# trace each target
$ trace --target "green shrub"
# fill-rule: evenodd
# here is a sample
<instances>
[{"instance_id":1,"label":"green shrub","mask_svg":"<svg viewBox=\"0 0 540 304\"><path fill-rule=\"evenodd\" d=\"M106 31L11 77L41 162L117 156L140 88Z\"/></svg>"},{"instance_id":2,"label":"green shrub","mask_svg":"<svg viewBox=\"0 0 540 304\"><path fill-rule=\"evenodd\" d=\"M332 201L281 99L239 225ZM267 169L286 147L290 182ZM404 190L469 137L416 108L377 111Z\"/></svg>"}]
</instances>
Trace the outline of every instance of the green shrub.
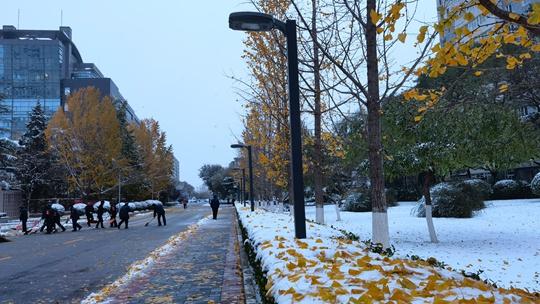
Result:
<instances>
[{"instance_id":1,"label":"green shrub","mask_svg":"<svg viewBox=\"0 0 540 304\"><path fill-rule=\"evenodd\" d=\"M342 207L342 211L359 212L368 212L372 211L372 206L370 197L369 193L369 189L350 192L345 198L345 201ZM387 206L391 207L393 206L397 206L397 199L395 193L388 189L385 189L385 194L386 198Z\"/></svg>"},{"instance_id":2,"label":"green shrub","mask_svg":"<svg viewBox=\"0 0 540 304\"><path fill-rule=\"evenodd\" d=\"M531 188L527 182L505 179L506 180L501 180L495 183L493 187L493 192L492 199L518 199L529 198L533 197L531 190Z\"/></svg>"},{"instance_id":3,"label":"green shrub","mask_svg":"<svg viewBox=\"0 0 540 304\"><path fill-rule=\"evenodd\" d=\"M473 211L482 210L485 206L484 201L490 198L493 192L490 184L482 180L478 179L469 179L471 180L466 180L459 183L461 188L465 195L471 198L470 201Z\"/></svg>"},{"instance_id":4,"label":"green shrub","mask_svg":"<svg viewBox=\"0 0 540 304\"><path fill-rule=\"evenodd\" d=\"M539 173L535 175L535 176L531 182L530 187L533 194L537 196L540 196L540 173Z\"/></svg>"},{"instance_id":5,"label":"green shrub","mask_svg":"<svg viewBox=\"0 0 540 304\"><path fill-rule=\"evenodd\" d=\"M416 201L418 200L420 196L418 193L417 189L411 188L398 187L397 190L397 200L400 201Z\"/></svg>"},{"instance_id":6,"label":"green shrub","mask_svg":"<svg viewBox=\"0 0 540 304\"><path fill-rule=\"evenodd\" d=\"M473 216L473 211L476 211L485 208L484 200L485 194L480 190L480 186L474 186L469 182L461 182L453 183L443 182L445 183L440 183L431 188L430 191L432 202L432 217L444 217L469 218ZM421 217L425 217L425 202L424 197L422 197L413 211L416 216Z\"/></svg>"}]
</instances>

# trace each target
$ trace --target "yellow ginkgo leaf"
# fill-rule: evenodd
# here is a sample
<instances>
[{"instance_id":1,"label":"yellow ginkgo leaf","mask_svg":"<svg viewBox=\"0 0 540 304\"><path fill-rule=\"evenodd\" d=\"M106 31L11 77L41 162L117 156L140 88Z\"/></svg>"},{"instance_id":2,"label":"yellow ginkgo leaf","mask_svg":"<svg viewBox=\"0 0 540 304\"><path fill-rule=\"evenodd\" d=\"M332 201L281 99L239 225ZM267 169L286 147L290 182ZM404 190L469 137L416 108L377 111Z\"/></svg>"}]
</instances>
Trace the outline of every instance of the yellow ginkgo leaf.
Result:
<instances>
[{"instance_id":1,"label":"yellow ginkgo leaf","mask_svg":"<svg viewBox=\"0 0 540 304\"><path fill-rule=\"evenodd\" d=\"M418 115L420 116L415 116L414 121L416 122L420 122L422 120L422 116Z\"/></svg>"},{"instance_id":2,"label":"yellow ginkgo leaf","mask_svg":"<svg viewBox=\"0 0 540 304\"><path fill-rule=\"evenodd\" d=\"M370 18L373 24L377 25L377 24L382 17L382 15L377 12L378 11L372 10L370 12Z\"/></svg>"},{"instance_id":3,"label":"yellow ginkgo leaf","mask_svg":"<svg viewBox=\"0 0 540 304\"><path fill-rule=\"evenodd\" d=\"M482 75L484 73L481 71L475 71L474 73L475 77L476 75L477 77Z\"/></svg>"},{"instance_id":4,"label":"yellow ginkgo leaf","mask_svg":"<svg viewBox=\"0 0 540 304\"><path fill-rule=\"evenodd\" d=\"M534 25L539 24L540 22L540 3L534 3L532 6L532 11L529 16L527 20L528 23Z\"/></svg>"},{"instance_id":5,"label":"yellow ginkgo leaf","mask_svg":"<svg viewBox=\"0 0 540 304\"><path fill-rule=\"evenodd\" d=\"M398 40L403 43L405 42L407 35L404 31L403 33L398 34Z\"/></svg>"},{"instance_id":6,"label":"yellow ginkgo leaf","mask_svg":"<svg viewBox=\"0 0 540 304\"><path fill-rule=\"evenodd\" d=\"M466 21L470 22L475 19L474 13L473 15L471 12L466 12L468 13L465 13L463 17Z\"/></svg>"},{"instance_id":7,"label":"yellow ginkgo leaf","mask_svg":"<svg viewBox=\"0 0 540 304\"><path fill-rule=\"evenodd\" d=\"M514 20L518 20L520 17L518 14L514 13L510 12L512 13L509 13L509 17Z\"/></svg>"},{"instance_id":8,"label":"yellow ginkgo leaf","mask_svg":"<svg viewBox=\"0 0 540 304\"><path fill-rule=\"evenodd\" d=\"M394 39L393 38L392 34L388 34L384 36L384 40L387 41Z\"/></svg>"},{"instance_id":9,"label":"yellow ginkgo leaf","mask_svg":"<svg viewBox=\"0 0 540 304\"><path fill-rule=\"evenodd\" d=\"M418 43L423 43L423 42L425 39L426 34L428 27L429 26L421 26L419 30L419 35L418 33L417 39Z\"/></svg>"}]
</instances>

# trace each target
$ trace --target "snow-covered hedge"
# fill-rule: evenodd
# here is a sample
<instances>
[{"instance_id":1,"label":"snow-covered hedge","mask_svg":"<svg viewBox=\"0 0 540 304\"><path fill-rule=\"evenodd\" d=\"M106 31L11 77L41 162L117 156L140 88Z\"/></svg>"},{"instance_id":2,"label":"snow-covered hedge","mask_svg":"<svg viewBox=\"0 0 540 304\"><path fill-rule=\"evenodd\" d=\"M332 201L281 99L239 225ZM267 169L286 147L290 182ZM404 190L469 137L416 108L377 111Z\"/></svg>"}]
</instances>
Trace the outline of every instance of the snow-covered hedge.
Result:
<instances>
[{"instance_id":1,"label":"snow-covered hedge","mask_svg":"<svg viewBox=\"0 0 540 304\"><path fill-rule=\"evenodd\" d=\"M493 199L517 199L528 198L532 197L531 188L527 182L519 180L519 181L507 179L498 181L494 184L493 189Z\"/></svg>"},{"instance_id":2,"label":"snow-covered hedge","mask_svg":"<svg viewBox=\"0 0 540 304\"><path fill-rule=\"evenodd\" d=\"M104 200L104 208L105 210L109 210L110 208L110 202ZM98 201L94 203L93 206L94 211L97 211L99 206L101 203L101 201Z\"/></svg>"},{"instance_id":3,"label":"snow-covered hedge","mask_svg":"<svg viewBox=\"0 0 540 304\"><path fill-rule=\"evenodd\" d=\"M461 182L467 187L465 188L470 187L474 188L475 192L474 194L480 195L482 200L486 200L490 198L493 193L493 190L490 184L483 180L479 179L471 179Z\"/></svg>"},{"instance_id":4,"label":"snow-covered hedge","mask_svg":"<svg viewBox=\"0 0 540 304\"><path fill-rule=\"evenodd\" d=\"M372 212L372 205L369 193L369 189L365 189L363 190L353 191L346 195L342 208L343 211L356 212ZM385 189L385 194L386 198L387 206L397 206L397 199L395 191L387 189Z\"/></svg>"},{"instance_id":5,"label":"snow-covered hedge","mask_svg":"<svg viewBox=\"0 0 540 304\"><path fill-rule=\"evenodd\" d=\"M540 173L539 173L535 175L535 176L531 182L530 187L533 194L537 196L540 196Z\"/></svg>"},{"instance_id":6,"label":"snow-covered hedge","mask_svg":"<svg viewBox=\"0 0 540 304\"><path fill-rule=\"evenodd\" d=\"M432 201L432 217L445 217L468 218L472 217L474 211L475 211L485 208L484 200L487 198L486 193L482 191L482 186L474 186L469 182L462 182L452 183L444 182L436 185L430 189L430 193ZM413 211L414 214L419 217L425 217L425 198L422 197Z\"/></svg>"},{"instance_id":7,"label":"snow-covered hedge","mask_svg":"<svg viewBox=\"0 0 540 304\"><path fill-rule=\"evenodd\" d=\"M51 206L51 208L57 211L61 214L63 214L65 211L65 207L62 205L58 203L53 203Z\"/></svg>"},{"instance_id":8,"label":"snow-covered hedge","mask_svg":"<svg viewBox=\"0 0 540 304\"><path fill-rule=\"evenodd\" d=\"M164 205L160 201L156 200L145 200L147 201L135 202L129 202L130 210L133 211L142 211L151 209L152 206L157 205ZM78 203L72 206L77 209L79 215L85 214L85 210L86 204L82 203ZM104 207L106 211L110 210L111 203L108 201L104 201ZM101 201L96 201L93 205L94 212L96 212ZM116 204L117 210L118 210L126 203L122 203Z\"/></svg>"},{"instance_id":9,"label":"snow-covered hedge","mask_svg":"<svg viewBox=\"0 0 540 304\"><path fill-rule=\"evenodd\" d=\"M160 202L162 201L154 200L145 200L147 201L133 202L129 202L128 204L130 208L131 211L142 211L151 209L154 205L164 205ZM126 203L120 203L116 205L118 210Z\"/></svg>"},{"instance_id":10,"label":"snow-covered hedge","mask_svg":"<svg viewBox=\"0 0 540 304\"><path fill-rule=\"evenodd\" d=\"M247 235L247 242L254 250L267 279L265 294L278 304L285 303L446 303L462 301L469 303L518 303L522 302L533 303L539 300L538 296L518 289L510 289L496 288L482 282L471 279L451 270L431 266L428 262L386 257L371 252L363 243L347 239L339 232L326 226L310 223L307 228L307 238L300 240L294 238L294 221L290 216L268 212L258 209L253 213L247 208L236 205L240 220Z\"/></svg>"}]
</instances>

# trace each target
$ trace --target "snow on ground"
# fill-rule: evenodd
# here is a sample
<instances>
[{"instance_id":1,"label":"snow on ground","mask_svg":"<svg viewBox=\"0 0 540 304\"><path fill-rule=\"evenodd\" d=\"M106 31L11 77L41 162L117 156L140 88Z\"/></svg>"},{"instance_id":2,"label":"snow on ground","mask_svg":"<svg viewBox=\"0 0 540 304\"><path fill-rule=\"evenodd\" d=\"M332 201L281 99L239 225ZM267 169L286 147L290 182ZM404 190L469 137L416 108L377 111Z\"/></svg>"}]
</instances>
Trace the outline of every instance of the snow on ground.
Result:
<instances>
[{"instance_id":1,"label":"snow on ground","mask_svg":"<svg viewBox=\"0 0 540 304\"><path fill-rule=\"evenodd\" d=\"M181 245L182 242L200 226L208 222L210 218L209 216L200 220L196 223L190 226L185 230L169 238L165 244L152 251L147 258L135 262L129 266L126 274L120 277L110 284L106 286L99 291L91 294L80 303L84 304L108 303L111 301L107 298L114 294L117 289L128 284L133 279L143 276L147 270L151 268L158 258L166 255L176 248Z\"/></svg>"},{"instance_id":2,"label":"snow on ground","mask_svg":"<svg viewBox=\"0 0 540 304\"><path fill-rule=\"evenodd\" d=\"M522 200L486 201L487 208L479 212L471 219L444 218L433 218L440 244L430 243L425 219L411 215L411 210L415 206L415 202L402 202L396 207L391 207L388 211L391 242L395 247L397 256L417 255L424 259L432 257L447 264L455 269L463 269L468 272L484 271L479 277L491 280L499 286L524 288L540 292L540 199L535 199ZM353 233L359 236L361 240L371 239L371 213L341 212L342 221L336 223L336 214L333 206L327 205L325 209L325 219L327 224ZM309 219L315 219L315 207L306 207L306 214Z\"/></svg>"},{"instance_id":3,"label":"snow on ground","mask_svg":"<svg viewBox=\"0 0 540 304\"><path fill-rule=\"evenodd\" d=\"M498 289L481 282L466 278L454 271L431 266L426 262L384 257L370 252L363 243L344 238L340 232L327 226L308 223L308 234L306 239L299 240L294 238L294 224L292 218L288 215L264 211L260 208L250 213L249 208L237 206L239 217L248 235L248 242L254 247L268 281L266 288L269 294L279 303L376 303L393 301L403 303L423 303L427 302L442 303L458 301L497 303L535 303L540 298L517 289Z\"/></svg>"}]
</instances>

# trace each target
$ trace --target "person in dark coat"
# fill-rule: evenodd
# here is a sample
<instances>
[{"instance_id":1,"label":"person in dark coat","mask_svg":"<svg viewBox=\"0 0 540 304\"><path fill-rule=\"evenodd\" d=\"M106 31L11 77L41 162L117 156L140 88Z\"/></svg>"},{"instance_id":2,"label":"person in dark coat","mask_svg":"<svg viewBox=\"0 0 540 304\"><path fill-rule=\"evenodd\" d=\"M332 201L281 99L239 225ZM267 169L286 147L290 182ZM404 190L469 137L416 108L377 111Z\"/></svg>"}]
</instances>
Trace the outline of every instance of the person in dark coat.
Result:
<instances>
[{"instance_id":1,"label":"person in dark coat","mask_svg":"<svg viewBox=\"0 0 540 304\"><path fill-rule=\"evenodd\" d=\"M101 199L99 206L98 204L97 215L97 223L95 228L97 229L101 224L101 228L104 228L103 221L103 215L105 211L104 205L104 201L102 200Z\"/></svg>"},{"instance_id":2,"label":"person in dark coat","mask_svg":"<svg viewBox=\"0 0 540 304\"><path fill-rule=\"evenodd\" d=\"M72 225L73 227L72 231L74 232L82 229L82 226L76 221L78 221L80 217L77 209L73 206L72 205L71 210L70 217L72 221Z\"/></svg>"},{"instance_id":3,"label":"person in dark coat","mask_svg":"<svg viewBox=\"0 0 540 304\"><path fill-rule=\"evenodd\" d=\"M93 205L89 202L88 202L85 208L85 214L87 219L87 223L88 227L91 227L91 222L92 224L94 220L93 217Z\"/></svg>"},{"instance_id":4,"label":"person in dark coat","mask_svg":"<svg viewBox=\"0 0 540 304\"><path fill-rule=\"evenodd\" d=\"M213 215L213 219L216 220L217 218L218 211L220 203L217 197L217 195L214 195L210 202L210 207L211 205Z\"/></svg>"},{"instance_id":5,"label":"person in dark coat","mask_svg":"<svg viewBox=\"0 0 540 304\"><path fill-rule=\"evenodd\" d=\"M66 230L64 226L61 223L61 214L58 210L54 209L52 209L54 214L54 229L56 229L56 225L60 227L64 233L65 229Z\"/></svg>"},{"instance_id":6,"label":"person in dark coat","mask_svg":"<svg viewBox=\"0 0 540 304\"><path fill-rule=\"evenodd\" d=\"M124 224L125 222L125 229L128 229L128 225L130 208L128 204L129 203L124 203L124 205L120 208L119 215L120 221L117 228L120 229L123 222Z\"/></svg>"},{"instance_id":7,"label":"person in dark coat","mask_svg":"<svg viewBox=\"0 0 540 304\"><path fill-rule=\"evenodd\" d=\"M165 211L163 205L159 204L155 204L153 207L154 211L153 217L155 218L157 214L158 224L158 226L161 226L161 218L163 221L163 225L167 226L166 225Z\"/></svg>"},{"instance_id":8,"label":"person in dark coat","mask_svg":"<svg viewBox=\"0 0 540 304\"><path fill-rule=\"evenodd\" d=\"M186 209L187 207L188 201L185 197L182 201L183 205L183 208Z\"/></svg>"},{"instance_id":9,"label":"person in dark coat","mask_svg":"<svg viewBox=\"0 0 540 304\"><path fill-rule=\"evenodd\" d=\"M46 227L46 234L51 234L53 231L55 227L56 215L55 211L50 204L49 204L46 209L44 214L44 218Z\"/></svg>"},{"instance_id":10,"label":"person in dark coat","mask_svg":"<svg viewBox=\"0 0 540 304\"><path fill-rule=\"evenodd\" d=\"M42 209L42 213L41 218L43 221L43 223L41 227L40 228L40 232L44 232L43 231L46 227L47 226L46 217L47 213L48 205L46 206Z\"/></svg>"},{"instance_id":11,"label":"person in dark coat","mask_svg":"<svg viewBox=\"0 0 540 304\"><path fill-rule=\"evenodd\" d=\"M113 227L117 227L118 225L116 219L117 213L117 209L115 205L113 204L112 203L109 210L110 216L110 221L109 221L111 229Z\"/></svg>"},{"instance_id":12,"label":"person in dark coat","mask_svg":"<svg viewBox=\"0 0 540 304\"><path fill-rule=\"evenodd\" d=\"M28 214L28 210L25 206L21 206L20 209L20 217L19 217L22 223L22 230L26 236L27 233L28 234L27 226Z\"/></svg>"}]
</instances>

